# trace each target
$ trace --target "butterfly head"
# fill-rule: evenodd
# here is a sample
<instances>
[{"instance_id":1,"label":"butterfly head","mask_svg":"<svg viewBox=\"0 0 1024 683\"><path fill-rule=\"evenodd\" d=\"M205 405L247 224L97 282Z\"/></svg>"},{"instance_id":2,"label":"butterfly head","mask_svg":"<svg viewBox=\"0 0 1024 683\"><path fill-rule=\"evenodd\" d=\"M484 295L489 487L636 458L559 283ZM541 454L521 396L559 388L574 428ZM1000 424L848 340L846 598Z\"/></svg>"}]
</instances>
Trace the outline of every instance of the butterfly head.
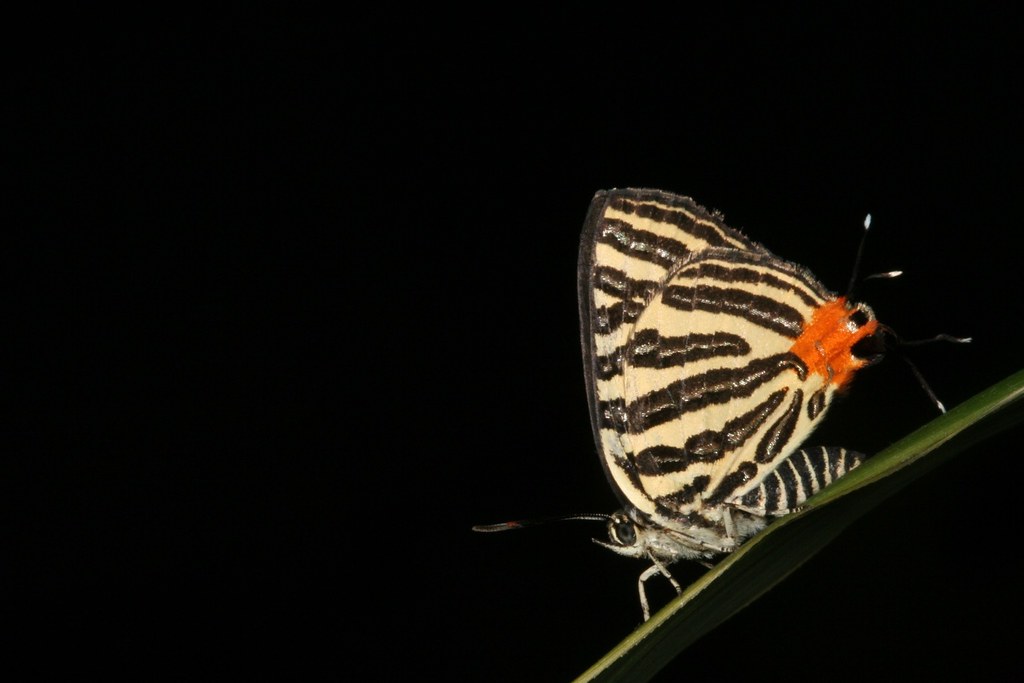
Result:
<instances>
[{"instance_id":1,"label":"butterfly head","mask_svg":"<svg viewBox=\"0 0 1024 683\"><path fill-rule=\"evenodd\" d=\"M623 511L619 510L608 517L607 526L609 542L594 539L594 542L619 554L632 557L641 557L646 554L644 542L646 529L640 526L635 522Z\"/></svg>"},{"instance_id":2,"label":"butterfly head","mask_svg":"<svg viewBox=\"0 0 1024 683\"><path fill-rule=\"evenodd\" d=\"M682 559L697 560L707 560L719 554L723 549L705 542L692 533L685 533L662 526L652 522L646 523L639 522L624 511L620 510L607 517L608 542L593 538L595 543L626 557L657 559L669 564Z\"/></svg>"}]
</instances>

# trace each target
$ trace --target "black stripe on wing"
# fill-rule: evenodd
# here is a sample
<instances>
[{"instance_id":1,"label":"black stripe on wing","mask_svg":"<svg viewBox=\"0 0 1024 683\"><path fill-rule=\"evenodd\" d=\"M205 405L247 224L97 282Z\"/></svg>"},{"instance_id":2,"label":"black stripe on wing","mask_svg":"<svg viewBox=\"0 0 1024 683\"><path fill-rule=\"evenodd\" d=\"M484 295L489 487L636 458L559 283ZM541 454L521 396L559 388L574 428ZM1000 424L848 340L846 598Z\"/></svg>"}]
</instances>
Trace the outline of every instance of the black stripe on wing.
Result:
<instances>
[{"instance_id":1,"label":"black stripe on wing","mask_svg":"<svg viewBox=\"0 0 1024 683\"><path fill-rule=\"evenodd\" d=\"M743 319L753 324L794 339L800 335L805 317L796 309L771 297L752 293L746 290L716 287L702 284L695 287L672 284L666 287L660 299L668 307L682 311L700 310L715 313L723 313Z\"/></svg>"},{"instance_id":2,"label":"black stripe on wing","mask_svg":"<svg viewBox=\"0 0 1024 683\"><path fill-rule=\"evenodd\" d=\"M684 336L662 336L656 329L643 329L635 332L629 343L629 366L662 369L685 366L689 362L719 357L739 357L748 355L751 351L749 343L743 338L734 334L723 332L708 334L695 333ZM598 357L595 364L600 380L608 379L622 373L622 361L626 351L621 345L610 354Z\"/></svg>"},{"instance_id":3,"label":"black stripe on wing","mask_svg":"<svg viewBox=\"0 0 1024 683\"><path fill-rule=\"evenodd\" d=\"M672 275L672 280L714 280L718 282L730 284L749 284L761 287L767 287L798 296L806 306L815 307L822 303L822 298L831 298L817 283L808 283L803 272L797 266L783 262L777 259L767 261L761 256L732 251L708 252L709 258L705 260L699 260L685 265ZM798 282L799 286L790 280L784 279L769 271L787 274Z\"/></svg>"},{"instance_id":4,"label":"black stripe on wing","mask_svg":"<svg viewBox=\"0 0 1024 683\"><path fill-rule=\"evenodd\" d=\"M711 405L724 404L737 399L749 396L761 386L784 372L793 370L801 382L806 378L807 368L799 358L790 352L786 352L752 360L744 366L735 368L717 368L669 383L664 387L635 398L628 405L621 399L599 403L599 414L611 410L625 415L629 433L640 434L655 426L678 419L684 414L701 410Z\"/></svg>"},{"instance_id":5,"label":"black stripe on wing","mask_svg":"<svg viewBox=\"0 0 1024 683\"><path fill-rule=\"evenodd\" d=\"M726 422L721 430L706 430L688 438L682 447L663 445L654 446L641 450L632 457L639 472L646 475L658 475L668 473L685 471L692 463L699 462L705 463L718 461L728 452L734 451L743 446L749 438L757 434L767 420L781 404L787 391L783 389L774 392L752 409Z\"/></svg>"},{"instance_id":6,"label":"black stripe on wing","mask_svg":"<svg viewBox=\"0 0 1024 683\"><path fill-rule=\"evenodd\" d=\"M601 227L596 237L597 242L609 245L624 256L650 262L659 266L665 271L691 253L687 247L677 240L660 236L644 230L635 228L625 221L605 218L602 222Z\"/></svg>"},{"instance_id":7,"label":"black stripe on wing","mask_svg":"<svg viewBox=\"0 0 1024 683\"><path fill-rule=\"evenodd\" d=\"M741 233L725 224L721 214L709 211L689 198L658 190L640 189L609 190L607 204L612 208L623 213L636 215L640 218L674 226L682 233L680 240L686 242L686 236L706 243L712 247L764 251L764 248Z\"/></svg>"}]
</instances>

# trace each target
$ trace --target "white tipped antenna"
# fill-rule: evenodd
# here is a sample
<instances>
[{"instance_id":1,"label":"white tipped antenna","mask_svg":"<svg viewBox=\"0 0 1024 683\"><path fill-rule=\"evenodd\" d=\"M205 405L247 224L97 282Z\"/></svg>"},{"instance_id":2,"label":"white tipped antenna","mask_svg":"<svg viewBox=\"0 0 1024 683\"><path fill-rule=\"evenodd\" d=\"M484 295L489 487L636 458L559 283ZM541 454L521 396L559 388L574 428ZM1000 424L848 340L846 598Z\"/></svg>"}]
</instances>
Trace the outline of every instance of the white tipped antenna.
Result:
<instances>
[{"instance_id":1,"label":"white tipped antenna","mask_svg":"<svg viewBox=\"0 0 1024 683\"><path fill-rule=\"evenodd\" d=\"M900 270L895 270L886 272L873 274L865 277L864 280L879 279L893 279L899 277L903 275L904 271Z\"/></svg>"},{"instance_id":2,"label":"white tipped antenna","mask_svg":"<svg viewBox=\"0 0 1024 683\"><path fill-rule=\"evenodd\" d=\"M852 299L855 285L857 280L863 253L867 236L871 223L871 215L869 212L864 219L864 231L857 250L855 260L846 294L846 299Z\"/></svg>"}]
</instances>

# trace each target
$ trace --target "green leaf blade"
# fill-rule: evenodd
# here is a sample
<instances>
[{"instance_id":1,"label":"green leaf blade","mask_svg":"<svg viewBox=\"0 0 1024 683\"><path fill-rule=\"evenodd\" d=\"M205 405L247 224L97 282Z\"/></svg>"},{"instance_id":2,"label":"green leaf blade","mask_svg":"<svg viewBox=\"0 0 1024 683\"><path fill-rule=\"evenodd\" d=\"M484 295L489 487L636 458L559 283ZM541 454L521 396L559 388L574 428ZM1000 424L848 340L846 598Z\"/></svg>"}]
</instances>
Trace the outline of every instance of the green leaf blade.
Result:
<instances>
[{"instance_id":1,"label":"green leaf blade","mask_svg":"<svg viewBox=\"0 0 1024 683\"><path fill-rule=\"evenodd\" d=\"M685 589L682 594L638 628L579 677L576 681L644 681L650 679L678 654L789 576L841 533L848 526L915 479L964 450L1024 420L1024 371L1020 371L982 392L869 459L863 465L819 493L799 512L776 521Z\"/></svg>"}]
</instances>

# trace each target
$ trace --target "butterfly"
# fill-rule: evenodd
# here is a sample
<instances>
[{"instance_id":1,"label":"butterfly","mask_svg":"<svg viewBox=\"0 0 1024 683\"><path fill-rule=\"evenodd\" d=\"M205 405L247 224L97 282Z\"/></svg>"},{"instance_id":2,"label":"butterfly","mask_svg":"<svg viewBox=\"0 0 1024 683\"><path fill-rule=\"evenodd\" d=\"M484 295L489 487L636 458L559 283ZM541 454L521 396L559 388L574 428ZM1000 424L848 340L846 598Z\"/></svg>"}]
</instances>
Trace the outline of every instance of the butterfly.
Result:
<instances>
[{"instance_id":1,"label":"butterfly","mask_svg":"<svg viewBox=\"0 0 1024 683\"><path fill-rule=\"evenodd\" d=\"M609 518L609 542L600 544L623 555L648 559L652 564L639 581L645 618L650 617L643 582L660 572L680 588L664 566L682 559L706 561L732 551L775 517L794 511L810 496L862 463L863 455L843 448L797 449L823 419L835 395L844 389L859 370L879 360L884 346L881 329L871 308L831 293L806 268L780 259L689 198L657 190L621 189L596 193L582 233L578 272L581 333L587 393L594 436L604 470L624 508Z\"/></svg>"},{"instance_id":2,"label":"butterfly","mask_svg":"<svg viewBox=\"0 0 1024 683\"><path fill-rule=\"evenodd\" d=\"M666 566L683 559L706 563L731 552L774 519L797 510L808 498L863 463L864 455L841 447L799 448L825 416L834 398L848 387L855 374L883 358L889 329L879 323L870 307L831 292L805 267L783 260L687 197L652 189L617 189L597 192L591 203L581 237L578 267L579 307L584 370L593 434L603 469L623 508L610 515L573 515L559 519L597 519L607 521L609 540L595 542L619 554L648 560L652 565L640 575L639 592L645 621L651 616L644 583L654 575L663 575L682 592ZM527 521L473 527L480 532L523 527Z\"/></svg>"}]
</instances>

